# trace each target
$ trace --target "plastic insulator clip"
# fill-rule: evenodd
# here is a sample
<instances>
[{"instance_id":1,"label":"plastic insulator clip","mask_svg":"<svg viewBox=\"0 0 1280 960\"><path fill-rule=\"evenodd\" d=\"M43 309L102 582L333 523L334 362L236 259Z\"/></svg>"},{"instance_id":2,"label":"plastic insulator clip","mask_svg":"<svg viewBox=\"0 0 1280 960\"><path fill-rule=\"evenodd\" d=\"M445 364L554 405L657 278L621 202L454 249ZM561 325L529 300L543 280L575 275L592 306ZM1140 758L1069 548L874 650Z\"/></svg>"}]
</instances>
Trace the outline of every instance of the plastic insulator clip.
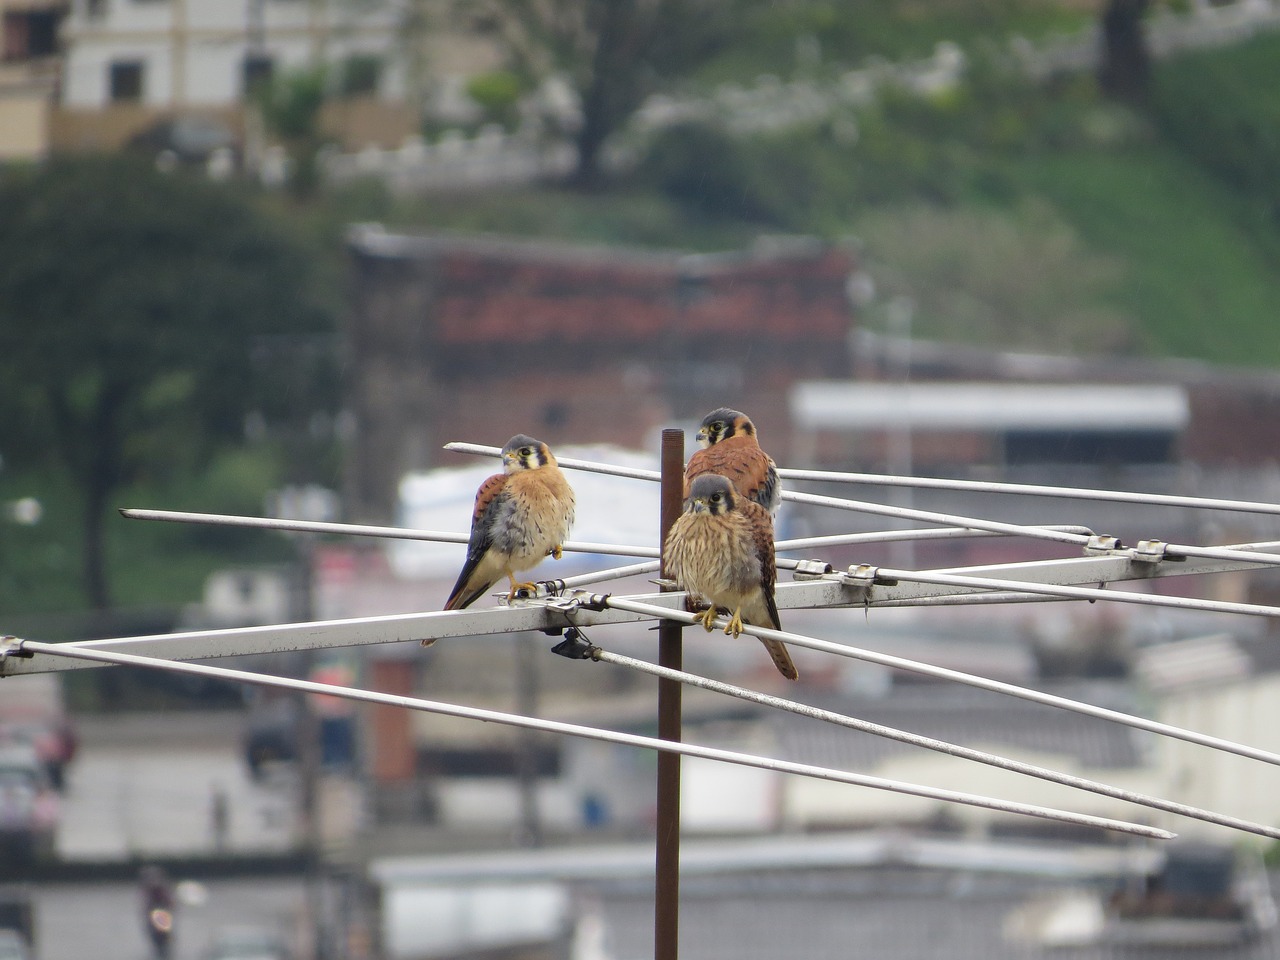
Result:
<instances>
[{"instance_id":1,"label":"plastic insulator clip","mask_svg":"<svg viewBox=\"0 0 1280 960\"><path fill-rule=\"evenodd\" d=\"M827 562L815 559L798 561L792 573L792 579L799 581L804 581L820 579L833 572L832 566Z\"/></svg>"}]
</instances>

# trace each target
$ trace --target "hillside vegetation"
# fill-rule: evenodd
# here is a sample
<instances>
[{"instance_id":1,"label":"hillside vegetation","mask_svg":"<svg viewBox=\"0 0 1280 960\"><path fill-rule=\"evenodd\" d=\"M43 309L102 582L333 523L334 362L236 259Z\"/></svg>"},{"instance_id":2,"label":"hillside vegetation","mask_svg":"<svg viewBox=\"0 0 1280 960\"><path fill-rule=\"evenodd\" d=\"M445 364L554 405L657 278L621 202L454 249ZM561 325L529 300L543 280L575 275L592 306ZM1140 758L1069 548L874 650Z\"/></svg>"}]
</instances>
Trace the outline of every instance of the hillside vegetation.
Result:
<instances>
[{"instance_id":1,"label":"hillside vegetation","mask_svg":"<svg viewBox=\"0 0 1280 960\"><path fill-rule=\"evenodd\" d=\"M1156 63L1150 97L1141 110L1104 101L1087 73L1033 85L995 52L1015 30L1034 38L1086 23L1089 5L1031 0L848 0L842 3L800 0L772 6L744 25L742 42L698 73L689 89L752 83L759 73L826 83L875 56L901 60L926 56L940 39L960 43L969 63L961 84L926 97L886 88L873 103L776 132L738 135L715 123L672 126L640 146L635 167L591 194L551 187L396 198L372 180L307 198L233 188L272 213L329 266L329 303L339 313L343 230L352 221L380 219L393 228L489 231L585 242L710 250L744 247L762 233L805 232L856 245L878 291L858 322L881 329L895 297L914 302L914 336L1063 353L1185 357L1248 366L1280 365L1280 341L1271 328L1280 286L1280 92L1274 81L1280 34ZM23 458L7 437L0 479L0 506L38 496L45 510L39 526L21 527L0 514L0 608L8 615L74 612L86 606L79 585L78 501L63 467ZM281 538L233 531L123 521L112 517L106 546L121 607L175 606L198 598L204 576L221 565L288 562L294 547ZM287 458L265 441L245 442L218 453L203 470L152 469L121 493L118 504L258 514L266 491L288 481L338 487L337 455L306 471L282 469ZM45 619L38 636L78 636L82 628Z\"/></svg>"},{"instance_id":2,"label":"hillside vegetation","mask_svg":"<svg viewBox=\"0 0 1280 960\"><path fill-rule=\"evenodd\" d=\"M879 295L863 314L863 323L880 325L888 302L899 295L915 302L915 335L1040 350L1184 357L1251 366L1280 364L1280 340L1270 332L1271 311L1280 298L1280 91L1271 76L1280 57L1280 35L1265 35L1234 47L1185 54L1156 64L1150 100L1141 110L1105 101L1088 73L1035 85L995 53L990 33L1005 12L1012 22L1049 27L1068 20L1071 11L1030 21L1022 3L945 4L948 16L926 22L903 15L909 4L888 5L894 14L866 26L867 36L892 35L885 47L912 56L943 35L964 39L969 66L960 86L929 98L888 89L871 107L780 132L742 136L705 123L670 127L652 140L635 170L601 193L583 195L549 188L392 202L372 187L346 199L362 212L401 226L500 231L588 241L711 249L744 244L759 232L807 232L860 245ZM744 74L770 52L798 71L789 46L747 45L706 71L710 80ZM822 50L827 64L849 22L824 7L801 4Z\"/></svg>"}]
</instances>

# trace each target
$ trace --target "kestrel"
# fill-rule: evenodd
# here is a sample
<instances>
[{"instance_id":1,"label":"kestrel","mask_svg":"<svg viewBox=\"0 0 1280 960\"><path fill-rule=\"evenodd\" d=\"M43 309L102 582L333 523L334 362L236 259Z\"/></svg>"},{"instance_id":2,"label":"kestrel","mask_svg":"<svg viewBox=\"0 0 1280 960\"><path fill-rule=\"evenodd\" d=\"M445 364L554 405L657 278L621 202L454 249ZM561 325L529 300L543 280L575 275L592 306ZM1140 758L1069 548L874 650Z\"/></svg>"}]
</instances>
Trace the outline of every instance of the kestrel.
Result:
<instances>
[{"instance_id":1,"label":"kestrel","mask_svg":"<svg viewBox=\"0 0 1280 960\"><path fill-rule=\"evenodd\" d=\"M710 632L719 607L732 613L724 633L739 637L745 623L779 630L780 622L774 596L776 577L772 522L766 509L738 494L729 478L716 474L702 474L694 479L681 516L673 523L664 546L665 573L692 596L706 599L712 606L698 617L705 629ZM796 680L799 675L784 644L774 639L761 639L781 674L789 679Z\"/></svg>"},{"instance_id":2,"label":"kestrel","mask_svg":"<svg viewBox=\"0 0 1280 960\"><path fill-rule=\"evenodd\" d=\"M517 582L514 572L532 569L548 554L560 559L562 542L566 539L574 518L575 496L546 443L524 435L516 435L501 450L504 472L487 478L477 491L466 560L444 610L464 609L489 590L505 575L510 583L509 600L521 589L532 589L533 584Z\"/></svg>"},{"instance_id":3,"label":"kestrel","mask_svg":"<svg viewBox=\"0 0 1280 960\"><path fill-rule=\"evenodd\" d=\"M759 445L754 424L744 413L727 408L720 408L708 414L702 421L695 438L701 448L689 460L685 473L684 495L688 498L692 481L699 475L711 473L728 477L739 494L765 508L771 516L776 516L781 502L781 490L775 463Z\"/></svg>"}]
</instances>

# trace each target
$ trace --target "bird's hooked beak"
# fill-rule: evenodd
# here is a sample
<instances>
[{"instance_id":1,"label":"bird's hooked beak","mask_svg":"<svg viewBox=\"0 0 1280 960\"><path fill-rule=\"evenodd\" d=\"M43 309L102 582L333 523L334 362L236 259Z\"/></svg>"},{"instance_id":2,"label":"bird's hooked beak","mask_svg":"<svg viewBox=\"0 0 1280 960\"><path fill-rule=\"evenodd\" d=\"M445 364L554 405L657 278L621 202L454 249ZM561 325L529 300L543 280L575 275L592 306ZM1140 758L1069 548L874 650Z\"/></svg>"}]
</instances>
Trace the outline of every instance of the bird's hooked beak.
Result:
<instances>
[{"instance_id":1,"label":"bird's hooked beak","mask_svg":"<svg viewBox=\"0 0 1280 960\"><path fill-rule=\"evenodd\" d=\"M706 514L710 513L710 507L706 500L702 498L692 498L686 502L685 512L697 514L699 513Z\"/></svg>"},{"instance_id":2,"label":"bird's hooked beak","mask_svg":"<svg viewBox=\"0 0 1280 960\"><path fill-rule=\"evenodd\" d=\"M695 436L695 440L698 445L703 448L706 448L710 446L710 434L708 428L702 427L697 432Z\"/></svg>"}]
</instances>

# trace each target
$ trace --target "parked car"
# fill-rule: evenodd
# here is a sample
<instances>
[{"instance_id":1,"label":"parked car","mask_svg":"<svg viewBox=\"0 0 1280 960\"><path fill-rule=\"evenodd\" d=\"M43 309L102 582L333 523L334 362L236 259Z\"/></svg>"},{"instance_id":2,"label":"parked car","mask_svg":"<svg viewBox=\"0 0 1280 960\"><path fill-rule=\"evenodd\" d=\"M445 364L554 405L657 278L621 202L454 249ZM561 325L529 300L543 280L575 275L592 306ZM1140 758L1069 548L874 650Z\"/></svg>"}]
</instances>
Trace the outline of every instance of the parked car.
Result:
<instances>
[{"instance_id":1,"label":"parked car","mask_svg":"<svg viewBox=\"0 0 1280 960\"><path fill-rule=\"evenodd\" d=\"M33 955L25 938L16 930L0 928L0 960L33 960Z\"/></svg>"},{"instance_id":2,"label":"parked car","mask_svg":"<svg viewBox=\"0 0 1280 960\"><path fill-rule=\"evenodd\" d=\"M297 743L299 723L299 705L296 697L270 693L254 696L250 701L244 737L244 755L252 776L255 780L263 778L268 764L297 760Z\"/></svg>"},{"instance_id":3,"label":"parked car","mask_svg":"<svg viewBox=\"0 0 1280 960\"><path fill-rule=\"evenodd\" d=\"M36 749L55 788L59 789L63 786L66 768L76 754L77 740L65 706L60 677L46 673L6 679L0 695L0 748L13 744L28 744Z\"/></svg>"},{"instance_id":4,"label":"parked car","mask_svg":"<svg viewBox=\"0 0 1280 960\"><path fill-rule=\"evenodd\" d=\"M179 165L204 165L218 151L227 151L235 158L239 148L236 135L228 125L216 117L192 114L171 117L157 122L132 137L128 144L129 149L158 158L167 157Z\"/></svg>"},{"instance_id":5,"label":"parked car","mask_svg":"<svg viewBox=\"0 0 1280 960\"><path fill-rule=\"evenodd\" d=\"M60 812L58 796L48 778L45 766L35 748L28 744L10 744L0 747L0 849L13 858L23 860L45 859L53 855L55 834Z\"/></svg>"},{"instance_id":6,"label":"parked car","mask_svg":"<svg viewBox=\"0 0 1280 960\"><path fill-rule=\"evenodd\" d=\"M34 955L34 908L30 891L25 885L0 887L0 960L30 960Z\"/></svg>"}]
</instances>

